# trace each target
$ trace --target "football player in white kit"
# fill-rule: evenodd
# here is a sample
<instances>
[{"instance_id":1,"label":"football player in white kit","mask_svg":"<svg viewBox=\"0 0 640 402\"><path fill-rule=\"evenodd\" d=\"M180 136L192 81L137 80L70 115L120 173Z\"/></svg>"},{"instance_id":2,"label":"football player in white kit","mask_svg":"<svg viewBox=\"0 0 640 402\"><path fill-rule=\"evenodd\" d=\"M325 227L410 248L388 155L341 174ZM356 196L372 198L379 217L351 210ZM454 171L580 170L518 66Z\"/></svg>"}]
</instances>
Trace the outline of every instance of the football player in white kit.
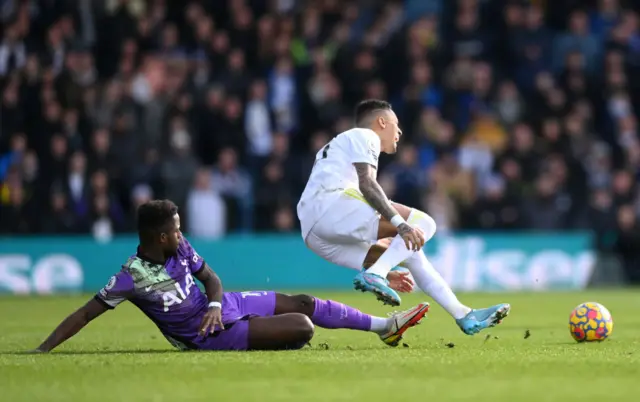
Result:
<instances>
[{"instance_id":1,"label":"football player in white kit","mask_svg":"<svg viewBox=\"0 0 640 402\"><path fill-rule=\"evenodd\" d=\"M417 286L442 306L456 321L463 332L472 335L486 328L496 326L509 312L510 304L499 304L488 308L472 309L461 303L444 280L427 259L422 250L423 244L435 235L436 225L433 219L424 212L389 201L377 180L377 169L380 152L391 154L396 152L401 133L399 122L389 103L379 100L365 100L356 106L355 117L356 127L338 135L319 151L308 182L297 206L297 213L301 224L302 236L307 246L321 257L335 264L360 271L354 279L355 289L374 293L383 303L398 306L402 300L394 289L402 291L406 286L403 280L389 282L390 272L400 264L408 268ZM387 248L381 254L378 240L392 238ZM367 269L361 269L366 262L372 265Z\"/></svg>"}]
</instances>

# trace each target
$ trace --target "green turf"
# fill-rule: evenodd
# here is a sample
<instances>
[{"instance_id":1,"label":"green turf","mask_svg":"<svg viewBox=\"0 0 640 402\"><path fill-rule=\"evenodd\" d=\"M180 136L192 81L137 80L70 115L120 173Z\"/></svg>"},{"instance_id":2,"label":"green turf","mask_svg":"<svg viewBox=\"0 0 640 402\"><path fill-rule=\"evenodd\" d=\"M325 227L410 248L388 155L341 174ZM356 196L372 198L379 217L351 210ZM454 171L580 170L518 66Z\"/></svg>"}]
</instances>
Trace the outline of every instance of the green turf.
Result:
<instances>
[{"instance_id":1,"label":"green turf","mask_svg":"<svg viewBox=\"0 0 640 402\"><path fill-rule=\"evenodd\" d=\"M174 352L151 323L131 305L123 305L101 317L54 353L46 355L23 355L15 353L35 347L65 315L88 297L22 298L0 297L0 400L7 401L298 401L365 401L416 400L434 402L459 401L567 401L571 400L634 401L640 388L640 294L636 291L593 291L588 293L550 294L463 295L462 300L477 307L504 301L512 303L512 312L502 325L474 337L463 335L439 306L434 305L427 321L408 332L405 338L408 347L388 348L372 334L341 330L318 330L310 348L295 352L193 353ZM583 301L597 301L608 307L614 318L615 325L612 337L601 344L575 344L567 331L568 315L573 307ZM365 295L354 293L317 294L349 303L371 313L384 314L387 310ZM419 296L404 298L404 307L417 302ZM532 336L523 339L527 328Z\"/></svg>"}]
</instances>

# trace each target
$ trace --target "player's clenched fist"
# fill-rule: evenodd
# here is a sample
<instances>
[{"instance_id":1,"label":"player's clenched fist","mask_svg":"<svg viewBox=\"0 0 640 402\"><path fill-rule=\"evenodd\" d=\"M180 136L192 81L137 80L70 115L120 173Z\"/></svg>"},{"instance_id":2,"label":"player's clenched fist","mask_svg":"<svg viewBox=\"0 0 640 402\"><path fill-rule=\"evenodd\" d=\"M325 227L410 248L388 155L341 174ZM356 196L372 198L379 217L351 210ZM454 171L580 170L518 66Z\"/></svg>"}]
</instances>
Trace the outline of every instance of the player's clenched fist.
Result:
<instances>
[{"instance_id":1,"label":"player's clenched fist","mask_svg":"<svg viewBox=\"0 0 640 402\"><path fill-rule=\"evenodd\" d=\"M201 324L199 332L201 336L206 336L215 331L216 325L220 327L223 331L224 327L222 322L221 313L221 309L218 307L210 307L204 316Z\"/></svg>"},{"instance_id":2,"label":"player's clenched fist","mask_svg":"<svg viewBox=\"0 0 640 402\"><path fill-rule=\"evenodd\" d=\"M397 229L399 234L403 239L408 250L416 251L421 250L425 243L425 235L421 228L415 228L406 223L401 223Z\"/></svg>"}]
</instances>

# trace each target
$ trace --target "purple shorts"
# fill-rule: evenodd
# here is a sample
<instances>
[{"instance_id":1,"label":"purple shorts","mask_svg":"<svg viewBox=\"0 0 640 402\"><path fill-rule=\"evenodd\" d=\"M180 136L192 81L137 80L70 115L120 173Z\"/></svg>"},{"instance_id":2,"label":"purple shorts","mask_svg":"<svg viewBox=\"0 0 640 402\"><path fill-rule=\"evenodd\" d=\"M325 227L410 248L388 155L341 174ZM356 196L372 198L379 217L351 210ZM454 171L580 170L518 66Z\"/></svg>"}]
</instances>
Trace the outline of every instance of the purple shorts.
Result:
<instances>
[{"instance_id":1,"label":"purple shorts","mask_svg":"<svg viewBox=\"0 0 640 402\"><path fill-rule=\"evenodd\" d=\"M244 292L234 292L224 293L222 303L222 320L226 330L217 332L208 337L202 346L202 349L211 350L248 350L249 324L249 318L254 317L262 317L273 316L275 311L276 296L275 292L269 291L246 291Z\"/></svg>"}]
</instances>

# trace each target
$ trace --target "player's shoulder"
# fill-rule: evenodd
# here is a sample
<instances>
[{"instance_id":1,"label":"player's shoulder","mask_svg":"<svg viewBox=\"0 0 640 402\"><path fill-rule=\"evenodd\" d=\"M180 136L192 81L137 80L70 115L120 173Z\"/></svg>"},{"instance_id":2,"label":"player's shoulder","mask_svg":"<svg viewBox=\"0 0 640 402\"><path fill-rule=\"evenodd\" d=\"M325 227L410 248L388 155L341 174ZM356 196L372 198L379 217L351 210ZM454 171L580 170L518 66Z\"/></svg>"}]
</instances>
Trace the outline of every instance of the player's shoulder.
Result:
<instances>
[{"instance_id":1,"label":"player's shoulder","mask_svg":"<svg viewBox=\"0 0 640 402\"><path fill-rule=\"evenodd\" d=\"M180 256L187 257L191 255L194 251L192 246L186 237L182 236L178 246L177 254Z\"/></svg>"},{"instance_id":2,"label":"player's shoulder","mask_svg":"<svg viewBox=\"0 0 640 402\"><path fill-rule=\"evenodd\" d=\"M127 274L133 277L139 276L148 269L147 268L144 260L143 260L136 255L133 255L128 258L126 262L122 265L121 269L120 274Z\"/></svg>"},{"instance_id":3,"label":"player's shoulder","mask_svg":"<svg viewBox=\"0 0 640 402\"><path fill-rule=\"evenodd\" d=\"M344 132L344 136L350 144L358 149L368 149L375 153L379 153L380 145L380 139L378 135L372 130L367 128L354 128Z\"/></svg>"},{"instance_id":4,"label":"player's shoulder","mask_svg":"<svg viewBox=\"0 0 640 402\"><path fill-rule=\"evenodd\" d=\"M346 140L349 144L349 149L353 152L362 154L363 153L370 153L376 157L376 160L380 152L380 138L373 130L366 128L354 128L344 132Z\"/></svg>"},{"instance_id":5,"label":"player's shoulder","mask_svg":"<svg viewBox=\"0 0 640 402\"><path fill-rule=\"evenodd\" d=\"M126 272L131 269L140 269L142 264L142 260L136 255L131 255L122 266L121 272Z\"/></svg>"},{"instance_id":6,"label":"player's shoulder","mask_svg":"<svg viewBox=\"0 0 640 402\"><path fill-rule=\"evenodd\" d=\"M109 294L128 292L135 288L135 281L136 275L139 275L137 258L133 256L128 259L126 263L122 265L120 270L112 276L104 287L100 290L99 295L106 298Z\"/></svg>"},{"instance_id":7,"label":"player's shoulder","mask_svg":"<svg viewBox=\"0 0 640 402\"><path fill-rule=\"evenodd\" d=\"M123 264L119 275L130 276L134 283L144 283L150 281L159 281L167 276L164 264L155 263L141 258L136 255L129 258L125 264Z\"/></svg>"},{"instance_id":8,"label":"player's shoulder","mask_svg":"<svg viewBox=\"0 0 640 402\"><path fill-rule=\"evenodd\" d=\"M178 254L181 258L185 258L190 261L194 264L198 264L202 259L198 253L186 238L183 236L179 244Z\"/></svg>"},{"instance_id":9,"label":"player's shoulder","mask_svg":"<svg viewBox=\"0 0 640 402\"><path fill-rule=\"evenodd\" d=\"M367 128L362 128L356 127L343 132L338 136L342 136L346 138L358 140L362 140L366 141L371 139L378 138L377 134L372 130Z\"/></svg>"}]
</instances>

